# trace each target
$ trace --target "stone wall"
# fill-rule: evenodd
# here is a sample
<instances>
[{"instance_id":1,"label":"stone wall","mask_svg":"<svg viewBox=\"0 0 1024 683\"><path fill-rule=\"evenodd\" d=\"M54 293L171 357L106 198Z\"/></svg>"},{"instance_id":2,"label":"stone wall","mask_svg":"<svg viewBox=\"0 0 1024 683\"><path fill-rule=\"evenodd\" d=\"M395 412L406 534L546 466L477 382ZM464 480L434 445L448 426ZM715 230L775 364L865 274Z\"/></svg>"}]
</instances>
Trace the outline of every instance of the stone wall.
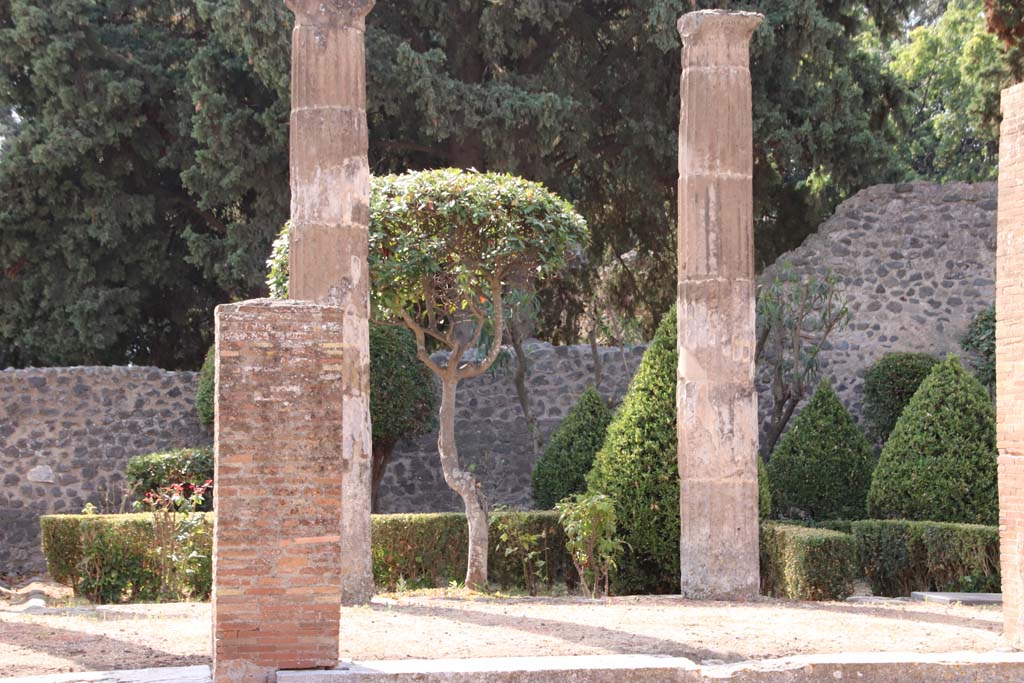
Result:
<instances>
[{"instance_id":1,"label":"stone wall","mask_svg":"<svg viewBox=\"0 0 1024 683\"><path fill-rule=\"evenodd\" d=\"M465 463L473 465L491 504L505 504L518 507L532 507L530 476L536 459L530 444L530 435L513 383L514 359L479 377L459 384L457 407L456 437L460 455ZM538 417L538 426L546 441L588 386L594 383L592 354L589 346L555 346L539 342L528 342L526 350L530 363L527 384L533 410ZM437 452L437 434L433 433L397 446L381 485L381 512L457 511L462 509L461 500L445 485ZM640 361L645 347L621 348L606 347L599 350L603 365L600 393L616 403L621 399Z\"/></svg>"},{"instance_id":2,"label":"stone wall","mask_svg":"<svg viewBox=\"0 0 1024 683\"><path fill-rule=\"evenodd\" d=\"M834 332L821 355L822 366L841 398L857 417L862 410L864 372L880 357L890 351L918 351L936 354L961 353L959 341L974 315L993 303L995 294L995 251L997 195L995 183L941 185L919 182L869 187L840 205L832 218L798 248L782 256L761 278L771 277L784 261L789 261L799 274L822 273L830 269L837 275L850 304L852 318L847 328ZM771 408L771 397L762 381L760 388L760 411L763 419Z\"/></svg>"},{"instance_id":3,"label":"stone wall","mask_svg":"<svg viewBox=\"0 0 1024 683\"><path fill-rule=\"evenodd\" d=\"M38 516L51 513L78 513L89 501L105 510L116 511L121 502L126 462L131 456L169 448L211 444L211 436L201 428L193 407L197 374L140 367L77 367L0 371L0 517L0 573L22 573L41 569L44 565L40 549Z\"/></svg>"}]
</instances>

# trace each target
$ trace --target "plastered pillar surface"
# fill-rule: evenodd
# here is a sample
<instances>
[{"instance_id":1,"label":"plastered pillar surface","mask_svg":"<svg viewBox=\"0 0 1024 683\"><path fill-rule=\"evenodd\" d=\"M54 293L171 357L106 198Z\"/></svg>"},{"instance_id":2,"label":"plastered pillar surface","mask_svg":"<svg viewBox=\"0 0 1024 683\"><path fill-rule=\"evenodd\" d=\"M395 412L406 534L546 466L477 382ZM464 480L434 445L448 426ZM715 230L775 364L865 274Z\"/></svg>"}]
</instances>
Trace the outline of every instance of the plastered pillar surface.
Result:
<instances>
[{"instance_id":1,"label":"plastered pillar surface","mask_svg":"<svg viewBox=\"0 0 1024 683\"><path fill-rule=\"evenodd\" d=\"M752 127L749 40L762 19L757 13L714 11L689 12L678 21L682 45L681 114L679 137L678 240L678 368L677 383L681 534L681 593L690 598L745 599L759 594L757 448L757 397L754 384L755 360L755 287L752 205Z\"/></svg>"}]
</instances>

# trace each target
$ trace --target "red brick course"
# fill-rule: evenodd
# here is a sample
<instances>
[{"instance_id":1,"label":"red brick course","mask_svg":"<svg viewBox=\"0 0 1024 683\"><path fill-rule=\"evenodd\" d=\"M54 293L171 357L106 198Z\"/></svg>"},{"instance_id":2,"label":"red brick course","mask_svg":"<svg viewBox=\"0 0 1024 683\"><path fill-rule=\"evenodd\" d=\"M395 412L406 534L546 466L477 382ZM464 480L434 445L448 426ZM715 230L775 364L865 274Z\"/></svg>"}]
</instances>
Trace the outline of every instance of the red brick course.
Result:
<instances>
[{"instance_id":1,"label":"red brick course","mask_svg":"<svg viewBox=\"0 0 1024 683\"><path fill-rule=\"evenodd\" d=\"M343 331L344 314L340 308L307 302L258 300L220 306L216 312L217 344L215 458L217 488L213 570L214 682L219 683L271 683L276 669L328 667L337 664L342 576L342 483L348 464L343 448L343 401L346 383L342 378L342 357L350 352Z\"/></svg>"},{"instance_id":2,"label":"red brick course","mask_svg":"<svg viewBox=\"0 0 1024 683\"><path fill-rule=\"evenodd\" d=\"M1003 92L1002 100L1003 116L1000 151L996 305L997 309L997 435L999 451L999 488L1002 588L1004 596L1003 610L1006 636L1015 649L1024 647L1024 612L1021 604L1024 599L1024 83Z\"/></svg>"}]
</instances>

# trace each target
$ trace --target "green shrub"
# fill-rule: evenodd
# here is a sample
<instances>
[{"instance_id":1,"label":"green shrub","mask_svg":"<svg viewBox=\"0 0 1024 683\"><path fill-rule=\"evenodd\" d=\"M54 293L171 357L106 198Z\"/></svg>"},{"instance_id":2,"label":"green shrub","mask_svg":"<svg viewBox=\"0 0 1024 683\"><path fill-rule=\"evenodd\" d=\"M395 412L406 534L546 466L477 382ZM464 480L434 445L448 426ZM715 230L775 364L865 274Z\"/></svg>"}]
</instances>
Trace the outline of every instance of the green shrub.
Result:
<instances>
[{"instance_id":1,"label":"green shrub","mask_svg":"<svg viewBox=\"0 0 1024 683\"><path fill-rule=\"evenodd\" d=\"M976 378L964 369L957 358L952 355L933 369L905 409L883 450L873 477L868 499L868 510L871 517L882 519L905 519L990 524L998 524L997 459L995 436L995 415L991 400Z\"/></svg>"},{"instance_id":2,"label":"green shrub","mask_svg":"<svg viewBox=\"0 0 1024 683\"><path fill-rule=\"evenodd\" d=\"M615 501L618 535L626 546L613 577L614 591L620 594L678 592L680 559L679 478L677 459L676 409L677 338L675 310L673 307L663 319L617 412L609 426L605 442L595 458L594 466L587 478L590 493L604 493Z\"/></svg>"},{"instance_id":3,"label":"green shrub","mask_svg":"<svg viewBox=\"0 0 1024 683\"><path fill-rule=\"evenodd\" d=\"M166 487L181 484L185 486L184 496L189 496L194 488L202 485L214 478L214 460L212 448L186 448L131 457L128 463L126 473L131 493L136 500L140 500L149 492L156 492ZM207 494L200 509L207 511L212 510L213 492Z\"/></svg>"},{"instance_id":4,"label":"green shrub","mask_svg":"<svg viewBox=\"0 0 1024 683\"><path fill-rule=\"evenodd\" d=\"M920 385L939 361L934 356L924 353L900 353L887 353L872 365L865 376L863 417L867 434L873 443L883 444L889 436L902 412Z\"/></svg>"},{"instance_id":5,"label":"green shrub","mask_svg":"<svg viewBox=\"0 0 1024 683\"><path fill-rule=\"evenodd\" d=\"M590 387L582 395L552 436L532 473L532 485L535 504L542 509L552 509L561 499L586 490L586 476L592 467L595 455L603 444L612 415L606 403L594 387Z\"/></svg>"},{"instance_id":6,"label":"green shrub","mask_svg":"<svg viewBox=\"0 0 1024 683\"><path fill-rule=\"evenodd\" d=\"M995 335L996 317L995 305L993 305L976 314L961 340L961 347L970 353L975 374L981 383L990 393L994 395L996 380L996 361L995 357L996 345Z\"/></svg>"},{"instance_id":7,"label":"green shrub","mask_svg":"<svg viewBox=\"0 0 1024 683\"><path fill-rule=\"evenodd\" d=\"M215 415L214 403L215 395L215 375L216 349L215 345L211 345L207 352L198 376L195 397L195 407L201 425L208 428L212 428Z\"/></svg>"},{"instance_id":8,"label":"green shrub","mask_svg":"<svg viewBox=\"0 0 1024 683\"><path fill-rule=\"evenodd\" d=\"M798 415L774 452L767 466L774 511L782 516L820 520L831 519L858 519L864 517L867 492L870 485L874 459L872 449L829 384L823 381L808 403Z\"/></svg>"},{"instance_id":9,"label":"green shrub","mask_svg":"<svg viewBox=\"0 0 1024 683\"><path fill-rule=\"evenodd\" d=\"M842 600L851 594L858 567L856 542L852 535L831 530L768 522L761 525L761 573L762 593L784 598L804 600Z\"/></svg>"},{"instance_id":10,"label":"green shrub","mask_svg":"<svg viewBox=\"0 0 1024 683\"><path fill-rule=\"evenodd\" d=\"M865 520L852 523L852 531L856 540L861 564L875 594L894 597L907 596L913 591L950 590L974 592L1000 592L999 537L998 526L895 520Z\"/></svg>"},{"instance_id":11,"label":"green shrub","mask_svg":"<svg viewBox=\"0 0 1024 683\"><path fill-rule=\"evenodd\" d=\"M758 496L759 518L764 521L771 516L772 506L772 500L770 486L767 469L762 458L758 457L757 461L758 469Z\"/></svg>"},{"instance_id":12,"label":"green shrub","mask_svg":"<svg viewBox=\"0 0 1024 683\"><path fill-rule=\"evenodd\" d=\"M40 518L43 551L49 572L55 580L73 588L77 594L97 603L109 603L125 601L151 601L158 597L161 588L159 562L155 555L152 513L121 515L48 515ZM213 514L207 513L204 523L187 539L195 553L191 559L185 583L188 592L180 598L203 599L209 596L212 585L211 563Z\"/></svg>"}]
</instances>

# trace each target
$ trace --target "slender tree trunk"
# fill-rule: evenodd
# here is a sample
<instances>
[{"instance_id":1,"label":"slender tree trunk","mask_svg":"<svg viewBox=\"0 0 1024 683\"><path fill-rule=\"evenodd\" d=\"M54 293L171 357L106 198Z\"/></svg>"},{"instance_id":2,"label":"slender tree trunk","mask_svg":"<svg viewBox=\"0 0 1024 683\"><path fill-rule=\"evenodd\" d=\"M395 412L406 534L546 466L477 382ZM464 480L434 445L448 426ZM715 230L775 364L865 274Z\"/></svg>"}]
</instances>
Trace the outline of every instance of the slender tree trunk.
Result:
<instances>
[{"instance_id":1,"label":"slender tree trunk","mask_svg":"<svg viewBox=\"0 0 1024 683\"><path fill-rule=\"evenodd\" d=\"M371 507L372 512L379 513L379 492L381 483L387 466L390 461L395 446L394 442L381 443L373 442L372 447L372 474Z\"/></svg>"},{"instance_id":2,"label":"slender tree trunk","mask_svg":"<svg viewBox=\"0 0 1024 683\"><path fill-rule=\"evenodd\" d=\"M469 550L465 586L486 588L488 575L488 530L487 501L475 477L461 465L455 441L456 393L458 381L453 369L449 369L448 375L442 377L442 394L440 412L440 428L438 445L444 478L449 487L462 498L468 522Z\"/></svg>"}]
</instances>

